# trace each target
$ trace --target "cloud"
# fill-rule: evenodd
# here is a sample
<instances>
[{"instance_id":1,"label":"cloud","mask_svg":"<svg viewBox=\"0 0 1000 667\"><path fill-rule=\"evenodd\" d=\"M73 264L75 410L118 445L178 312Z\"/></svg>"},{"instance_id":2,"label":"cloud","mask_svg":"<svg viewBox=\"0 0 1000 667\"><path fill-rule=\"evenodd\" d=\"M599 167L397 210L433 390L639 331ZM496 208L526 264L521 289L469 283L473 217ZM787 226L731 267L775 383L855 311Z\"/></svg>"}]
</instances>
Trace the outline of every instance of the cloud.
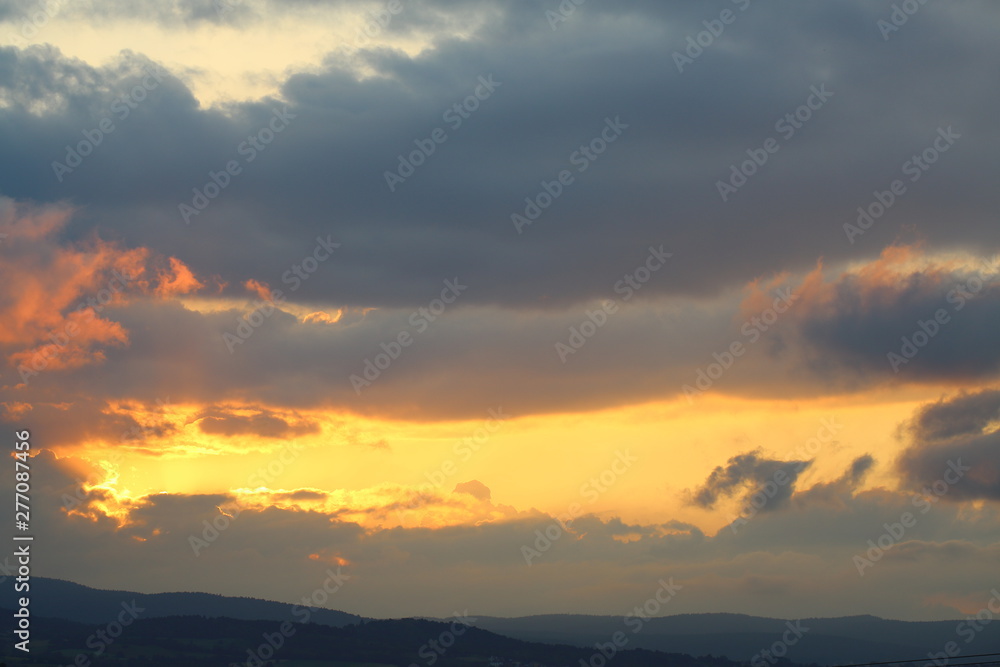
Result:
<instances>
[{"instance_id":1,"label":"cloud","mask_svg":"<svg viewBox=\"0 0 1000 667\"><path fill-rule=\"evenodd\" d=\"M393 20L387 31L440 31L419 54L381 47L350 54L334 48L314 68L290 68L275 96L210 108L201 107L177 69L160 73L156 87L125 118L111 110L116 100L142 83L156 63L132 51L98 67L43 47L0 49L1 150L17 168L0 166L0 192L19 201L75 203L61 233L74 241L94 232L163 259L149 277L154 294L175 299L202 285L220 291L210 304L126 303L50 367L85 370L65 386L121 399L124 389L206 403L227 400L296 408L323 407L412 419L469 417L496 403L514 406L519 414L585 410L673 396L741 335L740 323L763 309L780 280L799 289L800 300L711 390L741 395L798 396L904 381L932 383L990 379L1000 362L984 333L996 324L997 293L992 277L915 357L893 367L885 357L940 307L955 309L949 290L969 283L977 268L946 260L918 267L913 259L928 250L878 252L888 243L923 238L938 260L956 248L998 249L995 231L979 222L994 213L993 191L975 175L989 172L1000 133L982 109L995 108L999 92L977 82L989 76L983 56L999 48L977 30L995 19L943 5L925 8L936 21L906 27L924 40L894 40L888 59L874 23L881 13L861 1L827 6L752 7L725 35L732 48L708 49L691 72L666 77L649 62L672 63L672 53L705 18L700 9L635 2L585 8L554 32L537 5L441 1L415 5ZM944 125L952 124L964 137L856 243L836 242L853 209L845 192L861 201ZM719 200L715 184L818 84L836 94L729 203ZM470 288L370 389L358 395L348 381L441 292L442 281L457 279ZM615 116L630 127L520 236L509 222L515 213ZM295 117L187 226L177 210L239 153L249 134L267 127L277 112ZM239 305L266 287L283 290L288 300L232 356L220 341L248 311ZM621 312L564 365L552 351L603 299L617 298ZM439 125L450 136L396 192L389 192L384 175ZM60 182L51 168L105 116L117 128ZM616 288L660 244L674 255L628 302ZM454 130L443 114L491 74L502 85ZM303 281L297 274L321 237L342 246ZM209 6L183 2L167 9L187 21ZM54 351L46 330L20 359ZM133 10L118 3L99 3L98 20ZM281 4L285 18L311 3ZM454 25L469 12L478 18L459 32ZM258 11L263 3L247 2L237 8ZM858 164L857 154L886 156ZM921 92L931 88L941 93L929 102ZM45 377L31 378L53 392Z\"/></svg>"},{"instance_id":2,"label":"cloud","mask_svg":"<svg viewBox=\"0 0 1000 667\"><path fill-rule=\"evenodd\" d=\"M282 417L264 409L234 411L212 406L201 411L195 418L201 431L207 434L229 436L253 434L264 438L287 438L320 432L319 425L306 419L299 419L294 425Z\"/></svg>"},{"instance_id":3,"label":"cloud","mask_svg":"<svg viewBox=\"0 0 1000 667\"><path fill-rule=\"evenodd\" d=\"M484 484L476 479L471 481L460 483L455 486L453 493L465 493L471 495L479 500L487 502L491 500L491 490Z\"/></svg>"},{"instance_id":4,"label":"cloud","mask_svg":"<svg viewBox=\"0 0 1000 667\"><path fill-rule=\"evenodd\" d=\"M0 280L5 286L4 297L0 305L3 317L9 323L0 334L0 344L10 351L17 345L23 349L6 355L8 363L17 366L39 359L53 369L78 367L102 359L101 346L127 343L127 334L116 322L96 316L104 307L121 301L130 273L144 258L144 250L122 251L113 245L97 240L78 248L49 248L45 241L63 228L69 220L70 210L64 207L47 207L34 211L0 197L0 227L6 235L0 248ZM82 297L103 288L103 304L93 297L90 304Z\"/></svg>"},{"instance_id":5,"label":"cloud","mask_svg":"<svg viewBox=\"0 0 1000 667\"><path fill-rule=\"evenodd\" d=\"M176 432L177 426L155 415L151 421L138 421L139 411L122 409L113 410L106 401L82 396L66 396L60 402L35 402L22 411L7 411L0 420L9 425L23 423L25 419L30 420L32 433L50 447L58 449L78 447L85 443L105 442L112 447L141 445L147 438L160 438Z\"/></svg>"},{"instance_id":6,"label":"cloud","mask_svg":"<svg viewBox=\"0 0 1000 667\"><path fill-rule=\"evenodd\" d=\"M818 269L800 278L778 274L713 299L665 299L648 303L619 300L617 312L563 364L553 345L567 340L595 308L512 311L495 307L454 304L432 321L411 308L367 309L324 321L310 316L314 310L276 303L267 318L253 312L253 302L235 301L205 288L196 300L177 293L180 285L191 285L180 265L165 258L107 244L105 266L135 254L138 278L113 298L110 288L103 296L118 300L93 321L105 332L121 332L118 339L79 327L88 365L63 365L61 373L31 376L29 386L0 393L4 402L66 402L79 395L111 401L133 399L149 403L169 395L177 403L223 405L229 402L280 411L326 409L409 419L478 418L488 408L501 404L517 415L586 410L674 397L736 340L747 350L710 389L739 395L810 396L834 388L851 392L901 381L931 383L990 377L996 360L981 331L993 316L995 287L988 280L973 298L961 297L952 285L967 284L974 258L962 254L947 259L900 248L877 260L825 276ZM896 375L886 360L901 331L911 332L951 295L964 304ZM32 329L37 345L11 345L7 356L30 361L49 337L81 315L53 313L58 298L42 303L24 297L23 301L45 325ZM404 331L415 341L359 393L351 380ZM788 288L795 297L790 309L749 339L746 328L774 301L772 291ZM46 236L31 252L41 257L68 252L79 258L87 253ZM252 327L252 336L229 352L224 335ZM79 299L99 297L104 286L76 289ZM29 272L30 280L49 280L51 274ZM215 414L205 428L224 429ZM55 291L66 286L45 283L42 289ZM161 298L163 284L174 296ZM18 261L26 263L31 254L22 252ZM209 286L215 279L195 279Z\"/></svg>"},{"instance_id":7,"label":"cloud","mask_svg":"<svg viewBox=\"0 0 1000 667\"><path fill-rule=\"evenodd\" d=\"M702 485L692 493L690 501L694 505L708 509L712 509L720 499L743 494L742 500L746 503L766 484L771 488L776 489L763 506L760 511L773 511L785 506L795 490L795 483L801 473L811 465L812 461L782 461L762 458L759 452L749 452L731 457L726 466L717 466Z\"/></svg>"},{"instance_id":8,"label":"cloud","mask_svg":"<svg viewBox=\"0 0 1000 667\"><path fill-rule=\"evenodd\" d=\"M60 452L102 457L104 448L142 458L270 452L295 437L372 447L380 460L411 455L408 437L389 443L349 423L355 414L416 420L479 419L498 406L513 415L580 412L673 397L739 341L748 349L709 390L748 397L809 398L903 384L988 384L996 380L997 272L983 258L1000 247L995 220L998 88L987 85L999 54L997 14L984 2L930 4L887 44L875 24L887 11L864 1L754 4L682 74L671 56L712 17L700 4L637 0L585 4L554 31L538 2L423 0L396 17L373 48L331 43L322 59L277 75L271 96L206 107L191 90L223 61L195 68L126 51L97 66L48 46L0 49L0 340L3 422L32 424L33 437ZM999 513L997 499L997 389L950 397L925 407L903 431L909 446L897 464L901 489L866 488L874 457L858 455L837 478L802 489L802 472L813 464L744 452L719 465L690 496L701 509L748 501L770 483L776 493L746 527L712 534L669 515L637 523L608 513L582 516L529 568L520 550L559 523L547 512L508 506L478 479L448 487L385 484L363 488L238 488L223 493L130 495L115 479L114 467L42 452L32 460L42 544L37 570L97 585L199 589L288 599L315 588L329 562L351 562L353 582L334 603L362 613L447 613L466 607L497 613L632 608L669 569L692 593L677 611L735 610L777 615L854 613L923 614L922 602L979 586L996 572ZM48 34L59 35L62 20L101 30L118 22L182 51L187 40L260 26L253 49L267 54L266 28L294 26L343 10L348 20L383 3L243 0L221 15L208 0L99 2L63 5ZM858 578L850 560L958 463L969 468L878 566L887 576ZM859 237L844 239L844 229L939 133L950 127L960 138ZM778 131L775 122L800 106L818 85L835 95L725 202L717 185ZM565 363L553 350L613 297L620 308ZM519 235L510 220L553 184L563 168L575 180ZM234 351L223 342L271 288L286 296ZM448 138L391 192L386 178L440 126ZM797 301L751 343L742 326L765 311L782 288L791 288ZM403 332L414 339L361 393L350 383ZM469 286L457 303L416 329L447 278ZM620 289L661 245L672 258L627 298ZM457 125L445 113L472 95L484 76L500 85ZM614 120L628 128L582 171L577 160ZM198 556L188 541L216 521L232 523ZM5 31L36 6L0 1ZM218 193L186 225L178 208L208 191ZM20 379L16 367L42 357L49 372ZM267 129L274 137L248 161L241 149ZM321 238L341 245L327 262L313 254ZM929 340L910 357L901 346L922 330ZM932 336L925 327L941 308L949 317ZM243 169L227 180L222 174L232 159ZM290 121L279 134L269 129L277 115ZM121 106L134 90L144 99Z\"/></svg>"},{"instance_id":9,"label":"cloud","mask_svg":"<svg viewBox=\"0 0 1000 667\"><path fill-rule=\"evenodd\" d=\"M672 54L705 18L698 9L637 2L576 12L571 23L553 33L539 6L490 2L470 35L446 34L415 56L387 48L350 56L333 50L319 67L289 72L275 98L232 104L224 110L202 108L177 77L170 75L124 120L109 111L115 98L134 87L149 63L136 53L96 68L48 49L4 49L1 84L12 100L0 113L11 130L0 136L0 150L19 166L0 171L0 191L16 199L74 200L89 208L79 228L99 224L137 245L179 258L198 276L219 274L233 292L250 279L281 286L281 276L308 253L317 235L334 233L345 251L318 270L293 296L298 301L369 307L419 307L432 297L441 279L457 275L471 284L467 303L522 308L567 306L607 297L617 279L635 266L650 243L667 243L675 253L668 277L646 284L639 297L713 295L776 270L806 271L821 254L831 264L875 253L908 229L940 245L997 249L997 235L981 224L993 211L992 190L974 175L987 172L1000 133L982 110L995 107L1000 92L976 83L989 73L985 57L999 48L969 25L991 24L995 17L946 5L926 8L933 21L906 26L925 39L894 40L889 58L874 26L880 12L866 4L755 6L725 36L734 47L710 50L683 76L671 70ZM855 207L845 196L856 196L858 206L914 153L923 150L944 122L970 138L946 155L855 246L838 237ZM720 201L715 184L751 149L775 134L775 121L804 103L811 86L825 83L837 95L729 202ZM599 135L607 118L620 117L630 128L521 236L509 218L570 163L571 155ZM187 226L177 209L232 159L242 159L236 148L284 108L296 118ZM60 184L52 175L52 163L109 112L118 128ZM384 175L438 126L450 137L395 193L388 190ZM479 77L492 74L503 85L455 130L443 117L445 111L474 92ZM469 5L444 2L407 9L389 29L397 29ZM942 92L934 101L921 95L929 87ZM857 154L885 156L858 163Z\"/></svg>"},{"instance_id":10,"label":"cloud","mask_svg":"<svg viewBox=\"0 0 1000 667\"><path fill-rule=\"evenodd\" d=\"M126 249L117 243L103 240L95 234L74 243L59 243L57 236L70 221L72 210L62 206L28 207L0 197L0 229L6 235L0 247L0 282L6 286L0 304L0 315L9 323L0 334L0 348L9 364L24 382L46 370L68 370L106 361L106 348L127 345L130 339L126 328L107 314L137 298L154 297L162 298L190 292L203 286L179 259L159 257L145 248Z\"/></svg>"},{"instance_id":11,"label":"cloud","mask_svg":"<svg viewBox=\"0 0 1000 667\"><path fill-rule=\"evenodd\" d=\"M924 494L934 501L1000 500L1000 432L997 428L1000 415L1000 390L987 389L978 392L962 393L923 407L904 430L911 436L911 442L898 459L897 466L906 484L911 487L922 489Z\"/></svg>"},{"instance_id":12,"label":"cloud","mask_svg":"<svg viewBox=\"0 0 1000 667\"><path fill-rule=\"evenodd\" d=\"M156 296L163 298L169 298L175 296L189 294L203 288L204 284L197 279L189 268L176 258L169 257L169 269L160 270L157 276L159 284L155 291Z\"/></svg>"},{"instance_id":13,"label":"cloud","mask_svg":"<svg viewBox=\"0 0 1000 667\"><path fill-rule=\"evenodd\" d=\"M811 487L795 494L793 500L798 506L816 506L825 505L841 509L846 508L861 485L865 478L875 465L875 459L870 454L865 454L854 459L842 476L835 480L828 482L818 482Z\"/></svg>"},{"instance_id":14,"label":"cloud","mask_svg":"<svg viewBox=\"0 0 1000 667\"><path fill-rule=\"evenodd\" d=\"M824 376L844 385L901 381L928 383L974 381L995 377L1000 366L1000 356L985 333L1000 323L1000 283L995 260L962 254L957 256L933 255L916 246L887 247L878 260L825 276L822 265L806 276L796 291L798 301L787 317L794 328L784 333L782 347L774 356L796 359L816 376Z\"/></svg>"},{"instance_id":15,"label":"cloud","mask_svg":"<svg viewBox=\"0 0 1000 667\"><path fill-rule=\"evenodd\" d=\"M990 424L1000 419L1000 390L986 389L978 392L961 392L957 395L947 399L943 398L934 403L923 406L909 423L910 434L915 438L926 442L943 441L959 436L982 434Z\"/></svg>"},{"instance_id":16,"label":"cloud","mask_svg":"<svg viewBox=\"0 0 1000 667\"><path fill-rule=\"evenodd\" d=\"M541 511L469 516L435 527L414 522L380 528L310 503L340 496L342 490L303 489L280 491L256 506L229 494L158 494L132 499L108 484L79 494L78 479L99 483L107 473L80 459L58 458L43 450L32 459L35 511L49 518L37 526L36 538L51 547L38 553L38 570L101 587L147 591L196 590L293 601L315 588L328 564L339 558L352 579L330 604L351 612L374 615L447 614L447 606L496 615L520 614L527 608L562 613L605 613L608 603L626 609L647 599L661 577L671 576L691 594L678 600L677 613L726 610L779 617L793 615L810 599L815 616L834 616L855 612L859 605L877 614L926 619L923 601L956 591L977 591L996 572L998 512L964 513L955 505L940 505L924 516L877 565L879 576L858 577L850 557L868 548L865 541L912 507L909 494L880 491L848 496L839 510L824 504L792 504L785 512L763 512L737 534L725 528L710 537L693 525L678 521L635 523L613 517L581 516L528 566L520 550L559 523ZM484 503L466 493L450 493L451 503L464 497L472 508ZM208 546L194 555L190 538L204 539ZM355 494L349 507L364 508L363 494ZM12 492L13 480L0 480L0 492ZM286 572L278 582L266 573ZM956 609L943 610L946 617L958 616ZM385 488L385 499L398 492ZM900 575L911 584L899 587Z\"/></svg>"},{"instance_id":17,"label":"cloud","mask_svg":"<svg viewBox=\"0 0 1000 667\"><path fill-rule=\"evenodd\" d=\"M854 460L842 479L847 483L856 486L862 481L864 477L871 469L876 460L870 455L865 454L859 457Z\"/></svg>"}]
</instances>

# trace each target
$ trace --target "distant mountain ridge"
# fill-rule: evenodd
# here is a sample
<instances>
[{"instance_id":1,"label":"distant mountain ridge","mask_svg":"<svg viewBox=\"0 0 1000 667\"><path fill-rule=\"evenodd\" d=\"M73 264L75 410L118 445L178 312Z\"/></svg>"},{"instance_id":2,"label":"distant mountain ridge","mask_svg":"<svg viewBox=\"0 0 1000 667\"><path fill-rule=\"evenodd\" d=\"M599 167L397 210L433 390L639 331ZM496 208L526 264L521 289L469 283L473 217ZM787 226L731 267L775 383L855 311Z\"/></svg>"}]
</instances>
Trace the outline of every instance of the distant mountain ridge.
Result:
<instances>
[{"instance_id":1,"label":"distant mountain ridge","mask_svg":"<svg viewBox=\"0 0 1000 667\"><path fill-rule=\"evenodd\" d=\"M527 641L558 643L580 646L592 646L619 630L626 630L632 647L694 655L717 655L740 661L747 661L781 639L788 626L786 620L725 613L680 614L646 619L640 632L633 634L624 627L622 616L544 615L510 618L478 616L477 627ZM959 635L956 631L962 620L917 622L888 620L868 615L834 618L803 618L800 626L808 629L796 643L788 648L787 657L797 662L830 665L896 660L927 660L928 653L939 653L948 642L955 641L964 654L1000 652L1000 623L982 625L972 641L966 642L970 632Z\"/></svg>"},{"instance_id":2,"label":"distant mountain ridge","mask_svg":"<svg viewBox=\"0 0 1000 667\"><path fill-rule=\"evenodd\" d=\"M122 610L122 603L129 603L134 600L137 606L143 608L141 618L159 618L173 616L198 615L209 617L224 617L242 620L302 621L291 613L296 605L253 598L229 597L206 593L188 592L148 594L124 591L97 589L64 580L32 576L30 586L31 612L35 615L90 624L112 621ZM336 627L355 624L365 621L363 617L336 610L318 609L310 613L309 622ZM12 609L17 607L16 600L22 594L13 592L13 586L4 586L0 595L0 606Z\"/></svg>"},{"instance_id":3,"label":"distant mountain ridge","mask_svg":"<svg viewBox=\"0 0 1000 667\"><path fill-rule=\"evenodd\" d=\"M506 618L475 615L477 629L521 641L577 647L592 651L597 643L606 643L617 632L625 632L628 649L639 649L692 656L719 656L729 660L747 663L779 641L788 628L787 620L728 613L685 614L645 619L639 632L633 632L621 616L564 615L556 614ZM982 624L969 643L956 631L961 621L914 622L887 620L869 615L834 618L801 619L801 627L808 630L787 650L787 659L803 664L832 665L897 660L926 660L929 653L939 653L948 642L956 642L963 654L1000 653L1000 623ZM93 627L116 619L124 604L133 602L143 609L141 619L193 616L266 622L302 621L302 616L293 614L296 605L252 598L230 597L205 593L166 593L150 594L96 589L63 580L32 577L31 608L33 616L67 620ZM310 622L336 628L380 622L338 610L318 609L309 615ZM11 609L16 607L16 596L11 587L4 587L0 607ZM454 619L425 619L449 623Z\"/></svg>"},{"instance_id":4,"label":"distant mountain ridge","mask_svg":"<svg viewBox=\"0 0 1000 667\"><path fill-rule=\"evenodd\" d=\"M488 667L492 665L554 667L584 664L605 664L594 649L520 641L470 626L457 633L451 624L420 619L374 620L338 628L313 623L299 624L261 620L239 620L188 615L136 620L119 632L100 635L94 625L35 616L30 663L9 642L0 646L0 659L12 664L42 667L88 666L117 667L227 667L272 667L279 665L302 667L400 667L410 665L445 667ZM721 658L702 658L640 650L617 651L613 664L617 667L744 667L738 663Z\"/></svg>"}]
</instances>

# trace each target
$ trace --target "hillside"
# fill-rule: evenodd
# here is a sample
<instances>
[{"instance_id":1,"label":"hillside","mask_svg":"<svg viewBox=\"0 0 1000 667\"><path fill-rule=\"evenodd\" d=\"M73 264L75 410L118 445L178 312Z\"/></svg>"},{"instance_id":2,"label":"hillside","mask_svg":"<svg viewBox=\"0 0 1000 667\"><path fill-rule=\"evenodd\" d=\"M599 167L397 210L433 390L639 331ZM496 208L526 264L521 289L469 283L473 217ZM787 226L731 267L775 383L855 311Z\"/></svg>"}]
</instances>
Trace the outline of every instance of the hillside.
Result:
<instances>
[{"instance_id":1,"label":"hillside","mask_svg":"<svg viewBox=\"0 0 1000 667\"><path fill-rule=\"evenodd\" d=\"M474 667L490 665L491 658L502 658L504 666L515 663L554 667L589 663L595 654L591 649L519 641L476 628L462 628L460 633L453 631L452 624L417 619L379 620L339 628L315 624L282 624L271 621L255 621L195 616L137 619L114 640L105 644L94 625L36 617L30 662L11 648L11 641L4 642L2 653L7 664L58 667L71 664L116 667L222 667L226 665L272 665L271 659L284 667L405 667L413 664L446 667ZM626 650L613 657L616 667L738 667L737 663L723 659L698 658L639 650Z\"/></svg>"},{"instance_id":2,"label":"hillside","mask_svg":"<svg viewBox=\"0 0 1000 667\"><path fill-rule=\"evenodd\" d=\"M959 636L959 621L911 622L887 620L871 616L853 616L841 618L802 619L800 625L805 631L801 639L788 649L788 658L801 662L828 665L921 658L940 651L950 640L958 643L964 654L1000 652L1000 624L983 625L968 644L969 627ZM698 655L711 653L737 660L746 660L779 639L787 629L786 620L734 614L684 614L649 619L631 641L630 645L647 649ZM479 617L478 627L523 640L590 646L624 627L620 616L542 615L513 618Z\"/></svg>"},{"instance_id":3,"label":"hillside","mask_svg":"<svg viewBox=\"0 0 1000 667\"><path fill-rule=\"evenodd\" d=\"M87 623L113 620L122 610L122 603L135 602L137 606L143 608L142 619L198 614L207 617L226 617L235 619L280 621L288 619L297 620L293 613L295 605L253 598L229 597L205 593L187 592L147 594L123 591L97 589L64 580L40 577L31 577L31 609L36 615ZM310 613L309 621L335 627L358 623L363 620L361 616L333 610L320 609ZM5 586L0 593L0 607L15 608L16 595L11 586Z\"/></svg>"}]
</instances>

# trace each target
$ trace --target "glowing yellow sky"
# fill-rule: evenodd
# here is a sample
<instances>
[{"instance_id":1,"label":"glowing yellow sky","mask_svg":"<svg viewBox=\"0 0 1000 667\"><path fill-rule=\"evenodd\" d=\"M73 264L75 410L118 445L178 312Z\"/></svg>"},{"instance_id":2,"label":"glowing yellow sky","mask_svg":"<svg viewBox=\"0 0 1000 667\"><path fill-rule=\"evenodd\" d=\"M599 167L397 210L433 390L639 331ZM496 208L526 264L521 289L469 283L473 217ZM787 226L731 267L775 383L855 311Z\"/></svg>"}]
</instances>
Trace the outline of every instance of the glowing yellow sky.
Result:
<instances>
[{"instance_id":1,"label":"glowing yellow sky","mask_svg":"<svg viewBox=\"0 0 1000 667\"><path fill-rule=\"evenodd\" d=\"M815 464L799 479L799 489L840 477L855 458L870 452L879 462L865 486L895 486L891 463L904 444L896 438L897 429L921 403L938 398L940 390L923 389L915 392L872 394L860 397L795 401L755 401L707 397L692 406L682 399L582 414L517 417L496 406L507 419L500 424L484 413L482 419L457 422L421 423L376 420L343 414L275 412L294 423L296 416L321 423L320 433L277 439L246 435L225 436L203 433L195 416L202 406L167 406L149 414L128 405L128 413L144 424L164 419L179 427L177 432L158 438L147 435L139 450L119 447L117 443L90 443L83 456L95 463L105 462L119 475L112 487L134 498L153 493L231 493L236 491L314 489L342 494L345 502L380 507L402 490L431 490L447 496L457 484L477 479L492 491L492 502L524 511L532 509L563 516L575 502L587 511L644 524L680 519L712 533L733 519L738 510L735 500L710 511L687 505L685 492L700 485L715 467L735 455L760 448L765 455L784 460L815 458ZM612 467L620 451L637 460L625 469L617 463L614 483L597 493L580 488ZM840 427L833 440L808 447L831 419ZM60 453L82 456L77 448Z\"/></svg>"},{"instance_id":2,"label":"glowing yellow sky","mask_svg":"<svg viewBox=\"0 0 1000 667\"><path fill-rule=\"evenodd\" d=\"M429 46L438 34L416 33L407 36L391 32L392 20L399 24L402 14L390 20L386 28L379 27L371 14L385 4L357 2L348 7L299 5L283 8L280 16L266 16L238 25L218 25L208 22L187 26L174 25L164 26L148 20L127 20L119 18L89 22L72 13L70 5L64 5L35 30L23 34L20 21L0 22L0 44L53 44L68 56L80 59L95 67L111 63L124 49L141 53L165 66L188 86L204 107L271 96L280 97L279 87L290 72L314 71L331 54L364 75L370 71L355 56L359 48L392 47L413 56ZM434 26L450 36L470 35L483 19Z\"/></svg>"}]
</instances>

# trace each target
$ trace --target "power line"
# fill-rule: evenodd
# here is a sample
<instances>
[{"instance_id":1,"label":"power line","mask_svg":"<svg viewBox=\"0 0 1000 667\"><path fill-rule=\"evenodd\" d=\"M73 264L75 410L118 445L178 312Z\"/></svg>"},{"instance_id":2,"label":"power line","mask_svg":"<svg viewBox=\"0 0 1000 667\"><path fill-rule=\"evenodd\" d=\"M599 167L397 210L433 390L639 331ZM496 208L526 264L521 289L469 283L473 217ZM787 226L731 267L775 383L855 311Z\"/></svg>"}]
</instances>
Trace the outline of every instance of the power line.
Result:
<instances>
[{"instance_id":1,"label":"power line","mask_svg":"<svg viewBox=\"0 0 1000 667\"><path fill-rule=\"evenodd\" d=\"M935 659L928 657L922 657L916 659L887 661L883 662L871 662L840 665L834 667L874 667L884 665L894 665L906 663L919 663ZM954 659L965 660L975 658L1000 658L1000 653L988 653L986 654L980 654L960 656L955 656ZM987 663L972 662L974 663L964 662L957 663L952 662L952 658L948 656L946 664L958 667L962 665L995 664L1000 664L1000 659Z\"/></svg>"}]
</instances>

